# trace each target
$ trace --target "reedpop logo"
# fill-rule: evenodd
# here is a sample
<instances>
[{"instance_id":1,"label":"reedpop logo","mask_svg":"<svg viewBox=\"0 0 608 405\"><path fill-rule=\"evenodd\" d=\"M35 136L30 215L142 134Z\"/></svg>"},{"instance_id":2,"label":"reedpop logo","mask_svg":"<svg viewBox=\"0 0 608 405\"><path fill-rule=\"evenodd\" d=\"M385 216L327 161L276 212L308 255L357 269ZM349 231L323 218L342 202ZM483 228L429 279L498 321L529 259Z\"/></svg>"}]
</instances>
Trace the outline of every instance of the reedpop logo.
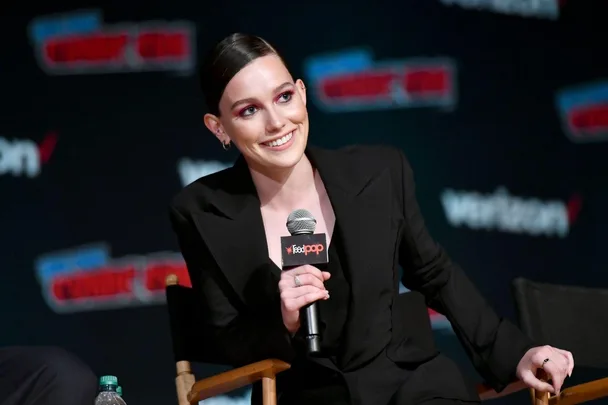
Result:
<instances>
[{"instance_id":1,"label":"reedpop logo","mask_svg":"<svg viewBox=\"0 0 608 405\"><path fill-rule=\"evenodd\" d=\"M324 244L314 244L312 245L293 245L286 247L286 251L288 255L297 254L304 254L306 257L309 253L314 254L318 255L325 250Z\"/></svg>"}]
</instances>

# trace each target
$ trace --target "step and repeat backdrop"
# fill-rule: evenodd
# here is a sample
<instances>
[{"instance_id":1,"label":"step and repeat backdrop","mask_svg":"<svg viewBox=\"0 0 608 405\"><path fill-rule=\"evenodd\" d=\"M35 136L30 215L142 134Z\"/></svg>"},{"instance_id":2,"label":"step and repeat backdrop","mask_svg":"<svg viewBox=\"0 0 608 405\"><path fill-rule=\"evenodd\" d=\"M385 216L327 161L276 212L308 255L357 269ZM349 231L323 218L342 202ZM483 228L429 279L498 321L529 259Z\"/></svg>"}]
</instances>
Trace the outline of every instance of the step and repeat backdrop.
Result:
<instances>
[{"instance_id":1,"label":"step and repeat backdrop","mask_svg":"<svg viewBox=\"0 0 608 405\"><path fill-rule=\"evenodd\" d=\"M264 2L149 2L137 4L121 1L57 1L50 5L11 5L1 18L2 57L0 64L0 303L3 309L0 344L59 345L78 354L99 374L117 374L129 404L175 404L174 371L163 287L166 274L177 273L187 280L187 272L168 221L168 202L182 187L204 175L232 165L237 152L226 152L202 124L205 107L199 94L196 73L200 55L221 37L236 31L255 33L272 42L285 57L294 76L304 79L309 92L310 143L331 148L354 143L389 144L404 149L415 171L421 207L432 233L477 284L498 311L516 321L510 283L517 276L557 283L608 287L607 267L601 255L608 223L608 59L606 49L608 5L601 1L519 0L432 0L374 4L362 0L346 3ZM472 377L479 380L442 315L430 312L439 345ZM248 389L204 402L210 404L246 404ZM528 399L526 393L499 401L510 403ZM206 366L202 375L214 374L220 368Z\"/></svg>"}]
</instances>

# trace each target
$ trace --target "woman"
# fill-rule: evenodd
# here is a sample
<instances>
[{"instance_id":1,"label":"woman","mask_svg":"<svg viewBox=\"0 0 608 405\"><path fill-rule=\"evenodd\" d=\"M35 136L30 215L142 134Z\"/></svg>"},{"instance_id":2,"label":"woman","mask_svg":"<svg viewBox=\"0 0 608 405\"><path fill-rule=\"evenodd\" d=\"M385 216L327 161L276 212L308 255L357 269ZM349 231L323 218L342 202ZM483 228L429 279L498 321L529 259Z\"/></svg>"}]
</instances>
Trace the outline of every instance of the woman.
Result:
<instances>
[{"instance_id":1,"label":"woman","mask_svg":"<svg viewBox=\"0 0 608 405\"><path fill-rule=\"evenodd\" d=\"M235 367L268 358L280 358L293 364L290 370L279 375L277 386L280 404L369 404L442 403L480 400L451 361L431 350L424 350L412 343L415 331L425 323L400 325L393 303L398 293L398 264L403 268L403 285L424 294L431 307L447 316L478 370L495 389L500 390L518 377L530 386L549 392L558 391L573 367L572 354L549 346L535 347L519 330L493 312L463 273L428 234L416 202L412 170L402 152L388 147L352 147L331 151L307 146L309 126L304 82L293 79L275 48L256 36L233 34L217 44L203 65L200 78L209 113L204 116L204 123L226 150L234 144L241 154L234 167L194 181L177 195L171 205L171 219L195 289L199 290L208 323L228 361ZM326 233L330 261L325 272L308 265L281 272L281 236L287 236L286 219L293 210L302 208L311 212L317 221L315 233ZM300 333L300 308L317 300L320 308L323 333L321 358L307 358ZM535 379L535 371L542 366L551 377L553 386ZM259 386L254 386L252 403L260 403ZM397 330L410 330L403 336L395 336Z\"/></svg>"}]
</instances>

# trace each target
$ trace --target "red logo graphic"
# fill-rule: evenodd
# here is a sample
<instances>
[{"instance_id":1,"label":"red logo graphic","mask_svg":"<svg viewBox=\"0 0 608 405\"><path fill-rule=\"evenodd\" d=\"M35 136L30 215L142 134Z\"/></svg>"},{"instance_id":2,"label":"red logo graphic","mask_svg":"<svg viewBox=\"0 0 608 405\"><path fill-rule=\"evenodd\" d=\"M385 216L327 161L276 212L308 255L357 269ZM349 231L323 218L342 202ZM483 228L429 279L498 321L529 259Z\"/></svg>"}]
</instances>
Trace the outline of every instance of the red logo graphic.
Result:
<instances>
[{"instance_id":1,"label":"red logo graphic","mask_svg":"<svg viewBox=\"0 0 608 405\"><path fill-rule=\"evenodd\" d=\"M608 82L603 82L560 91L556 96L556 104L561 117L563 127L567 136L574 142L596 142L608 140Z\"/></svg>"},{"instance_id":2,"label":"red logo graphic","mask_svg":"<svg viewBox=\"0 0 608 405\"><path fill-rule=\"evenodd\" d=\"M346 111L439 106L449 108L453 107L456 98L454 65L451 60L443 58L413 59L386 61L374 61L371 52L365 49L354 49L333 54L310 57L305 63L305 70L312 85L313 94L317 99L319 106L330 111Z\"/></svg>"},{"instance_id":3,"label":"red logo graphic","mask_svg":"<svg viewBox=\"0 0 608 405\"><path fill-rule=\"evenodd\" d=\"M318 255L325 250L324 244L314 244L312 245L305 245L297 246L299 245L294 245L287 247L287 254L304 254L305 256L310 253L314 253Z\"/></svg>"},{"instance_id":4,"label":"red logo graphic","mask_svg":"<svg viewBox=\"0 0 608 405\"><path fill-rule=\"evenodd\" d=\"M41 285L43 294L49 306L56 312L65 312L86 311L157 303L164 302L165 278L171 274L175 274L183 285L190 286L187 268L180 254L174 253L163 253L141 256L130 256L117 259L111 258L109 249L104 243L62 252L56 252L45 255L36 261L35 270Z\"/></svg>"},{"instance_id":5,"label":"red logo graphic","mask_svg":"<svg viewBox=\"0 0 608 405\"><path fill-rule=\"evenodd\" d=\"M32 21L29 28L30 37L34 45L39 65L50 74L79 74L144 71L170 71L191 72L194 66L195 40L195 32L194 25L185 21L171 22L158 21L141 23L124 23L104 26L100 11L82 11L67 14L39 17Z\"/></svg>"}]
</instances>

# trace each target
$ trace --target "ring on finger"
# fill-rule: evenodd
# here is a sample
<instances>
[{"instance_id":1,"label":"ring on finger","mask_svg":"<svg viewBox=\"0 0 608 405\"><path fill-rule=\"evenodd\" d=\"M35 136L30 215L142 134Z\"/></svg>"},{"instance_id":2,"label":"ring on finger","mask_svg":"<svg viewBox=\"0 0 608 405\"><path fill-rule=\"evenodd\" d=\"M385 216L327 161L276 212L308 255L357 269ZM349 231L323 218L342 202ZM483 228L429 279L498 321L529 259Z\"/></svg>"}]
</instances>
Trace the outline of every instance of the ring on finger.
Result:
<instances>
[{"instance_id":1,"label":"ring on finger","mask_svg":"<svg viewBox=\"0 0 608 405\"><path fill-rule=\"evenodd\" d=\"M294 281L295 287L300 287L302 284L300 279L298 275L294 276Z\"/></svg>"},{"instance_id":2,"label":"ring on finger","mask_svg":"<svg viewBox=\"0 0 608 405\"><path fill-rule=\"evenodd\" d=\"M547 359L544 359L541 365L541 368L545 369L544 368L545 364L551 360L549 358L545 358Z\"/></svg>"}]
</instances>

